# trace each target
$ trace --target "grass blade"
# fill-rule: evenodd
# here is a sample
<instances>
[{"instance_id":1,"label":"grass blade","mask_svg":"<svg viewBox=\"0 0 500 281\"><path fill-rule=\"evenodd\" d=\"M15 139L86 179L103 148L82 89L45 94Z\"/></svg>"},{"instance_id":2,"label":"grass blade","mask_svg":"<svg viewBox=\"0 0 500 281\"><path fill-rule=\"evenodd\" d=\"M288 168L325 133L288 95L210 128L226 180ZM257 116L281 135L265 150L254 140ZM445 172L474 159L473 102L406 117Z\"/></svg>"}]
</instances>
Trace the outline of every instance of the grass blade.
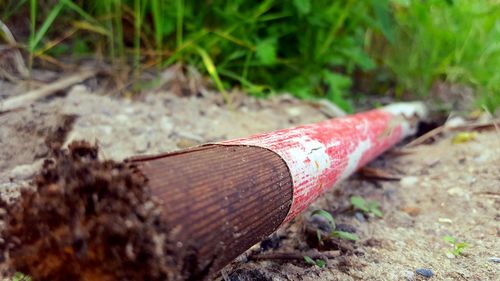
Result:
<instances>
[{"instance_id":1,"label":"grass blade","mask_svg":"<svg viewBox=\"0 0 500 281\"><path fill-rule=\"evenodd\" d=\"M196 50L202 59L204 65L207 71L216 85L217 89L222 93L224 99L227 104L230 104L230 98L227 92L224 87L222 82L219 76L216 68L213 61L205 50L199 47L195 47Z\"/></svg>"},{"instance_id":2,"label":"grass blade","mask_svg":"<svg viewBox=\"0 0 500 281\"><path fill-rule=\"evenodd\" d=\"M28 45L30 52L33 52L52 24L63 7L64 6L64 2L60 2L55 6L54 6L38 31L36 32L35 33L33 37L30 41ZM34 13L33 10L33 6L32 9L32 19L34 22L34 17L36 17L36 7ZM33 0L31 4L37 6L33 2L37 2ZM32 25L33 31L34 29L34 23L33 21Z\"/></svg>"}]
</instances>

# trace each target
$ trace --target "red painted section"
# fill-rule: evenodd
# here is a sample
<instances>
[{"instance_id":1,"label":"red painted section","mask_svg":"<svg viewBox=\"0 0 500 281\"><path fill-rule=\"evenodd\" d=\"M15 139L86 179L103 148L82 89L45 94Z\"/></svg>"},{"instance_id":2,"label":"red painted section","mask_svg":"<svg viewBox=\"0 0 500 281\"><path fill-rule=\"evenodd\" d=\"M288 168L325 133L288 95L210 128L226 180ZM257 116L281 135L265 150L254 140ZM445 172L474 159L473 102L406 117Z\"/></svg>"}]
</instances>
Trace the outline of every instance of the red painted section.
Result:
<instances>
[{"instance_id":1,"label":"red painted section","mask_svg":"<svg viewBox=\"0 0 500 281\"><path fill-rule=\"evenodd\" d=\"M351 174L359 168L375 158L404 137L403 126L410 127L405 119L381 109L375 110L304 126L267 133L225 142L222 144L234 144L258 146L272 150L282 157L289 167L294 182L293 199L292 206L285 221L289 221L308 206L327 189L332 187L335 183Z\"/></svg>"}]
</instances>

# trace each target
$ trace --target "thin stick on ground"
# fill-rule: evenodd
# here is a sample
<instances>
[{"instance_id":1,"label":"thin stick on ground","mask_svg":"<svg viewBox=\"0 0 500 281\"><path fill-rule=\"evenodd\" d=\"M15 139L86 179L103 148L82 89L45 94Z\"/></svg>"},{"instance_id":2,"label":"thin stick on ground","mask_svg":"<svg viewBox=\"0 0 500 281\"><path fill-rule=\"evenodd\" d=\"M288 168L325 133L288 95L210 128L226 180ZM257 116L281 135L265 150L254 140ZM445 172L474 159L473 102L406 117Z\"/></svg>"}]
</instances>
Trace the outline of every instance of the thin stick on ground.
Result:
<instances>
[{"instance_id":1,"label":"thin stick on ground","mask_svg":"<svg viewBox=\"0 0 500 281\"><path fill-rule=\"evenodd\" d=\"M97 73L97 70L84 70L80 72L61 79L49 84L28 92L25 94L7 99L2 102L0 100L0 112L4 112L13 110L21 107L28 106L32 103L37 100L48 96L66 88L73 85L81 82L93 76Z\"/></svg>"},{"instance_id":2,"label":"thin stick on ground","mask_svg":"<svg viewBox=\"0 0 500 281\"><path fill-rule=\"evenodd\" d=\"M28 78L29 77L29 73L28 69L20 52L17 48L13 52L13 58L14 66L19 74L24 78ZM12 46L16 46L18 45L14 37L8 27L0 20L0 29L6 42L10 45Z\"/></svg>"},{"instance_id":3,"label":"thin stick on ground","mask_svg":"<svg viewBox=\"0 0 500 281\"><path fill-rule=\"evenodd\" d=\"M266 253L255 255L249 257L250 260L303 260L304 256L308 256L314 259L322 259L326 258L328 259L337 257L341 254L339 250L335 251L321 252L314 251L316 252L303 252L305 253L297 252L274 252Z\"/></svg>"},{"instance_id":4,"label":"thin stick on ground","mask_svg":"<svg viewBox=\"0 0 500 281\"><path fill-rule=\"evenodd\" d=\"M440 126L428 132L412 141L405 146L405 148L409 148L417 146L421 144L422 144L430 139L431 139L445 131L445 126Z\"/></svg>"}]
</instances>

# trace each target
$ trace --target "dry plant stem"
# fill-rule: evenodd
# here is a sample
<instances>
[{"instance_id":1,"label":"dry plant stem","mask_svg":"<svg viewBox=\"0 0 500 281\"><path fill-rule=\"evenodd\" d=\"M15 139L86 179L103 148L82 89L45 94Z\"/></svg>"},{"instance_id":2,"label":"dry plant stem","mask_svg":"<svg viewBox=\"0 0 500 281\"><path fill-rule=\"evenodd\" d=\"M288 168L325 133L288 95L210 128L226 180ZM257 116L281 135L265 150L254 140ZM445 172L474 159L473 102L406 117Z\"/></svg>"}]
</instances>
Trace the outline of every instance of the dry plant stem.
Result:
<instances>
[{"instance_id":1,"label":"dry plant stem","mask_svg":"<svg viewBox=\"0 0 500 281\"><path fill-rule=\"evenodd\" d=\"M401 176L390 173L382 169L375 168L369 167L362 167L358 172L358 174L367 179L383 180L392 181L399 181L401 178Z\"/></svg>"},{"instance_id":2,"label":"dry plant stem","mask_svg":"<svg viewBox=\"0 0 500 281\"><path fill-rule=\"evenodd\" d=\"M95 70L83 70L83 71L69 76L56 81L48 85L43 86L37 89L30 91L25 94L18 96L13 97L0 102L0 112L10 111L24 106L29 106L33 102L37 100L48 96L66 88L77 83L79 83L95 75L98 72Z\"/></svg>"},{"instance_id":3,"label":"dry plant stem","mask_svg":"<svg viewBox=\"0 0 500 281\"><path fill-rule=\"evenodd\" d=\"M486 122L478 122L467 124L451 127L448 129L453 131L462 130L486 130L496 128L498 131L498 127L500 123L500 119L496 119Z\"/></svg>"},{"instance_id":4,"label":"dry plant stem","mask_svg":"<svg viewBox=\"0 0 500 281\"><path fill-rule=\"evenodd\" d=\"M340 256L341 252L337 250L338 251L318 252L314 253L286 252L279 252L265 253L251 256L249 260L303 260L304 256L308 256L314 259L325 259L335 258Z\"/></svg>"},{"instance_id":5,"label":"dry plant stem","mask_svg":"<svg viewBox=\"0 0 500 281\"><path fill-rule=\"evenodd\" d=\"M409 148L414 147L420 145L424 143L428 140L435 137L440 134L449 131L473 130L486 130L496 128L500 122L499 118L488 122L479 122L450 127L443 125L436 128L417 138L411 142L406 145L405 148Z\"/></svg>"},{"instance_id":6,"label":"dry plant stem","mask_svg":"<svg viewBox=\"0 0 500 281\"><path fill-rule=\"evenodd\" d=\"M444 126L440 126L428 132L412 141L405 146L405 148L410 148L416 146L417 146L434 137L440 134L445 131L445 127Z\"/></svg>"},{"instance_id":7,"label":"dry plant stem","mask_svg":"<svg viewBox=\"0 0 500 281\"><path fill-rule=\"evenodd\" d=\"M21 77L25 78L29 78L29 73L28 69L20 52L18 49L14 49L13 57L16 69L21 76ZM7 26L0 20L0 30L3 32L5 40L7 41L7 43L13 46L17 46L18 45L14 37Z\"/></svg>"}]
</instances>

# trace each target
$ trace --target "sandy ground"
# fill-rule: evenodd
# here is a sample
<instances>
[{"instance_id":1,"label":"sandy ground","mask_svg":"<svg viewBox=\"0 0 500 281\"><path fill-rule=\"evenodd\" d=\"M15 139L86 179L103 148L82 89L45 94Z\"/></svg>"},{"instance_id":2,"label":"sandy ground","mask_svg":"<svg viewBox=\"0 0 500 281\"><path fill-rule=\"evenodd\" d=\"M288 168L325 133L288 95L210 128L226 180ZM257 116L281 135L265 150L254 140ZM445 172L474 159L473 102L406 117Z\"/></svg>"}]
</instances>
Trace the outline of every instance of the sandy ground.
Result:
<instances>
[{"instance_id":1,"label":"sandy ground","mask_svg":"<svg viewBox=\"0 0 500 281\"><path fill-rule=\"evenodd\" d=\"M368 180L356 175L328 192L302 215L278 232L273 242L274 250L263 251L259 245L224 269L218 280L425 280L414 271L420 268L432 269L432 280L498 280L500 265L491 259L500 255L500 132L494 130L479 132L475 140L461 144L451 144L452 134L442 136L434 144L417 146L404 156L385 155L370 165L401 177L399 181ZM2 197L15 196L20 185L26 185L49 152L46 143L59 146L78 138L99 143L103 158L120 160L129 156L177 150L206 142L235 138L326 119L325 108L284 96L263 100L239 95L231 110L222 104L220 95L208 92L183 97L164 91L148 94L137 100L119 99L90 93L84 85L72 87L67 95L43 100L28 108L0 115L0 192ZM251 255L271 253L291 253L300 256L312 249L304 232L311 211L324 208L332 213L342 228L356 233L361 239L355 243L342 242L326 250L336 252L340 248L340 255L328 260L324 268L308 265L301 259L283 261L273 258L252 261ZM384 218L364 217L350 210L349 199L353 194L380 202ZM462 255L455 257L447 253L451 248L443 239L446 234L471 244ZM4 92L1 97L9 96Z\"/></svg>"}]
</instances>

